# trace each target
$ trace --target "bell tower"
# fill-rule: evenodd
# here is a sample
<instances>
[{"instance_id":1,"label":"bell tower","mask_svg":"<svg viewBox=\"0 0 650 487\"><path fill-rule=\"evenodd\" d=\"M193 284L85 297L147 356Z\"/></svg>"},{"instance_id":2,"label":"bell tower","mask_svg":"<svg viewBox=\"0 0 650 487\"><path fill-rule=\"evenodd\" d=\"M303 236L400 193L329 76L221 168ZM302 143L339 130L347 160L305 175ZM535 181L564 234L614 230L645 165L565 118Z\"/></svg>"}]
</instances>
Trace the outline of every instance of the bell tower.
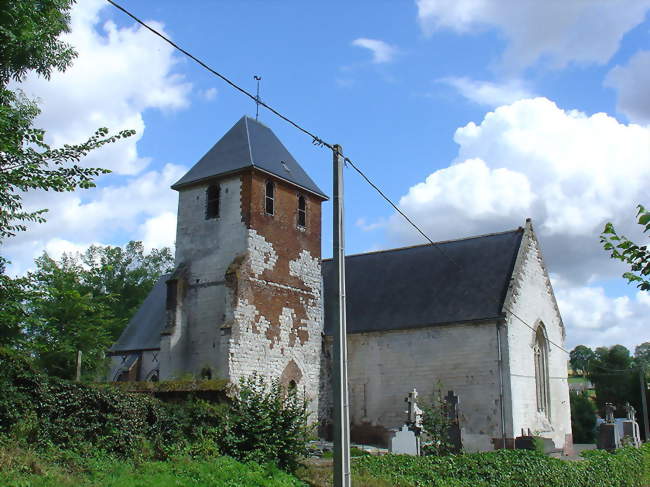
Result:
<instances>
[{"instance_id":1,"label":"bell tower","mask_svg":"<svg viewBox=\"0 0 650 487\"><path fill-rule=\"evenodd\" d=\"M167 282L166 325L161 338L161 379L190 373L198 377L226 378L232 381L256 373L299 387L312 400L317 401L320 364L322 313L320 253L321 243L321 203L327 198L268 127L249 117L242 117L172 188L179 192L179 200L176 245L176 269Z\"/></svg>"}]
</instances>

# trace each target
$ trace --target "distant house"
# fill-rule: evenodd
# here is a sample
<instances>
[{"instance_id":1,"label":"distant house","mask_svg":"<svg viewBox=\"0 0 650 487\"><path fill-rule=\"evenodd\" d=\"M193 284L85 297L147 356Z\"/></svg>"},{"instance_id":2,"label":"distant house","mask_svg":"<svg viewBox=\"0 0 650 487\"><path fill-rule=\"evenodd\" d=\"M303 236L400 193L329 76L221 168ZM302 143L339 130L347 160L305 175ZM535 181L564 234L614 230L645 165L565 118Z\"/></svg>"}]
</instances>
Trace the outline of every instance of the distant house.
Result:
<instances>
[{"instance_id":1,"label":"distant house","mask_svg":"<svg viewBox=\"0 0 650 487\"><path fill-rule=\"evenodd\" d=\"M321 204L327 198L267 126L247 117L239 120L193 168L171 188L179 192L175 271L158 282L111 351L114 360L109 380L160 380L189 373L199 377L222 377L233 381L256 372L305 392L324 433L332 415L329 379L332 328L328 306L334 297L332 261L321 261ZM565 331L532 224L528 220L525 226L508 231L440 243L348 256L346 263L350 398L353 440L386 445L392 429L404 421L404 396L415 387L424 398L439 384L459 395L462 442L467 450L487 450L511 445L523 427L551 439L558 449L572 444L565 353L550 343L564 344Z\"/></svg>"}]
</instances>

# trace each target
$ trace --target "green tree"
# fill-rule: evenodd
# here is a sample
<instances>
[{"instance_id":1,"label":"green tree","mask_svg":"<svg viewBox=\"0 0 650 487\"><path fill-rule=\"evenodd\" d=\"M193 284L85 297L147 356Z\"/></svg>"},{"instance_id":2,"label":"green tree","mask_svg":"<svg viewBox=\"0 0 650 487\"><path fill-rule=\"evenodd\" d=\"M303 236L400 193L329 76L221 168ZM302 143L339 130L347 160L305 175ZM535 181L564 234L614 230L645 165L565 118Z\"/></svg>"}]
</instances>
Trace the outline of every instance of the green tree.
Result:
<instances>
[{"instance_id":1,"label":"green tree","mask_svg":"<svg viewBox=\"0 0 650 487\"><path fill-rule=\"evenodd\" d=\"M586 392L570 392L571 420L573 439L575 443L594 443L594 432L596 424L596 407Z\"/></svg>"},{"instance_id":2,"label":"green tree","mask_svg":"<svg viewBox=\"0 0 650 487\"><path fill-rule=\"evenodd\" d=\"M623 277L627 279L629 283L635 283L639 289L647 291L650 290L650 251L647 245L639 245L633 242L626 237L617 233L612 223L607 223L600 237L601 242L606 250L610 252L611 258L620 260L630 266L630 271L623 274ZM650 211L646 210L644 206L638 204L637 218L637 222L642 228L642 232L646 233L650 231Z\"/></svg>"},{"instance_id":3,"label":"green tree","mask_svg":"<svg viewBox=\"0 0 650 487\"><path fill-rule=\"evenodd\" d=\"M151 290L160 276L173 270L174 258L169 248L153 249L146 254L141 241L130 241L125 247L93 245L78 257L82 287L85 292L89 292L109 309L113 317L108 330L113 340L118 339L124 328Z\"/></svg>"},{"instance_id":4,"label":"green tree","mask_svg":"<svg viewBox=\"0 0 650 487\"><path fill-rule=\"evenodd\" d=\"M596 355L592 349L583 345L577 345L570 353L570 364L573 371L582 375L586 374L588 370L590 362L591 362L595 359Z\"/></svg>"},{"instance_id":5,"label":"green tree","mask_svg":"<svg viewBox=\"0 0 650 487\"><path fill-rule=\"evenodd\" d=\"M106 350L119 336L130 319L162 274L171 270L173 266L173 258L169 248L155 249L146 254L141 242L131 241L124 248L111 246L92 246L82 254L65 254L57 261L46 254L35 260L36 270L29 274L30 293L24 301L28 317L22 321L22 348L36 359L36 363L49 374L65 378L74 377L77 349L82 351L82 368L91 378L102 373L104 364L103 357Z\"/></svg>"},{"instance_id":6,"label":"green tree","mask_svg":"<svg viewBox=\"0 0 650 487\"><path fill-rule=\"evenodd\" d=\"M74 49L58 37L69 30L70 14L74 0L0 0L0 242L26 229L29 222L37 223L45 221L46 208L33 211L24 210L22 197L26 191L41 190L60 192L92 187L97 176L110 172L104 169L84 167L78 162L90 152L104 145L132 135L134 131L128 129L111 136L106 128L100 128L83 143L54 148L47 144L44 130L33 127L40 110L35 102L26 98L19 90L11 89L8 83L22 81L28 72L33 71L48 79L54 71L64 71L77 55ZM30 293L25 279L13 279L6 274L7 260L0 256L0 344L12 344L20 334L20 323L26 318L24 303Z\"/></svg>"},{"instance_id":7,"label":"green tree","mask_svg":"<svg viewBox=\"0 0 650 487\"><path fill-rule=\"evenodd\" d=\"M650 342L645 342L635 347L634 358L636 365L647 369L650 367Z\"/></svg>"},{"instance_id":8,"label":"green tree","mask_svg":"<svg viewBox=\"0 0 650 487\"><path fill-rule=\"evenodd\" d=\"M91 375L103 369L103 354L110 345L112 340L108 330L113 317L104 303L95 299L91 293L84 292L80 278L82 270L74 259L70 259L64 256L60 263L45 254L36 260L36 270L30 276L34 292L27 306L29 317L24 324L25 340L24 345L29 354L34 356L37 365L50 375L70 379L74 378L76 367L76 355L78 350L82 351L82 369Z\"/></svg>"}]
</instances>

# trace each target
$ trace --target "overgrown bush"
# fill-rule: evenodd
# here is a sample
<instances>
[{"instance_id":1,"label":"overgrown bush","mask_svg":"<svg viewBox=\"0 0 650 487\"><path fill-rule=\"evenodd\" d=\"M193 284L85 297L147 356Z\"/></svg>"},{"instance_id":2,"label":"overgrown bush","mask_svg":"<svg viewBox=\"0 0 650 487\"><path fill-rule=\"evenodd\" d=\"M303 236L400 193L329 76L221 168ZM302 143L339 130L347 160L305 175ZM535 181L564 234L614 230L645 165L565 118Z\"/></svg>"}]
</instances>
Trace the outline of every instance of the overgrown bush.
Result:
<instances>
[{"instance_id":1,"label":"overgrown bush","mask_svg":"<svg viewBox=\"0 0 650 487\"><path fill-rule=\"evenodd\" d=\"M449 432L452 426L452 422L449 416L448 406L442 394L442 385L437 383L437 386L432 394L430 402L423 404L423 436L422 451L424 455L446 455L454 452L454 446L450 440Z\"/></svg>"},{"instance_id":2,"label":"overgrown bush","mask_svg":"<svg viewBox=\"0 0 650 487\"><path fill-rule=\"evenodd\" d=\"M644 487L644 456L650 452L650 445L646 444L640 449L628 447L612 453L599 450L589 452L584 461L570 462L546 456L533 451L521 450L502 450L491 452L456 455L416 457L401 455L388 455L381 457L364 457L353 463L353 470L358 473L382 478L396 485L400 484L415 485L422 487L606 487Z\"/></svg>"},{"instance_id":3,"label":"overgrown bush","mask_svg":"<svg viewBox=\"0 0 650 487\"><path fill-rule=\"evenodd\" d=\"M26 444L41 446L54 445L74 451L100 450L123 457L166 458L180 454L188 454L197 457L222 453L243 461L270 462L289 470L294 469L300 456L306 455L311 429L307 423L307 403L295 389L287 391L276 381L269 385L262 377L256 376L243 380L233 392L230 404L215 404L200 400L191 400L181 403L164 403L147 394L128 393L110 386L93 386L66 381L40 373L25 359L14 352L0 349L0 432Z\"/></svg>"},{"instance_id":4,"label":"overgrown bush","mask_svg":"<svg viewBox=\"0 0 650 487\"><path fill-rule=\"evenodd\" d=\"M220 441L223 453L243 461L254 461L259 463L276 462L280 467L291 471L295 469L299 458L308 455L307 443L312 435L313 428L308 425L308 403L304 398L300 397L296 388L285 389L276 379L269 385L262 376L255 375L240 381L238 391L226 413L223 428L223 436Z\"/></svg>"},{"instance_id":5,"label":"overgrown bush","mask_svg":"<svg viewBox=\"0 0 650 487\"><path fill-rule=\"evenodd\" d=\"M570 392L571 421L574 443L594 443L594 431L596 424L596 406L589 397L586 392Z\"/></svg>"}]
</instances>

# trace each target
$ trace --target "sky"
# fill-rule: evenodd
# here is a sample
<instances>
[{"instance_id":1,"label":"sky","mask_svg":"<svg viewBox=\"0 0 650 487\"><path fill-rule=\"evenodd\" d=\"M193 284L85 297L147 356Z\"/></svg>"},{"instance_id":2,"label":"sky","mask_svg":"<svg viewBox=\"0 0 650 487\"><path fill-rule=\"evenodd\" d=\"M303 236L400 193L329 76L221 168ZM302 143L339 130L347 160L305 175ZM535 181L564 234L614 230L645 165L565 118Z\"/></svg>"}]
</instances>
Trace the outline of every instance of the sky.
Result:
<instances>
[{"instance_id":1,"label":"sky","mask_svg":"<svg viewBox=\"0 0 650 487\"><path fill-rule=\"evenodd\" d=\"M647 244L635 222L636 205L650 203L650 0L447 0L328 2L279 1L120 0L127 9L248 90L255 91L254 75L261 76L261 99L323 139L341 145L346 154L436 241L510 230L532 218L567 331L566 347L622 344L631 348L650 339L650 293L639 291L621 277L626 265L610 259L598 239L608 220L627 236ZM55 257L96 244L122 245L131 240L142 240L148 249L174 244L177 195L170 187L244 114L255 116L255 104L102 0L79 0L72 13L71 32L64 37L79 51L74 66L47 81L31 73L19 88L40 101L42 112L37 121L53 145L82 142L99 127L137 130L135 136L92 153L82 164L113 170L98 179L96 188L68 193L26 193L27 208L49 208L48 220L5 242L3 250L18 275L33 267L33 259L45 251ZM423 239L355 173L345 170L346 252L355 253L422 243ZM331 195L331 153L262 108L259 119L273 130L322 190ZM323 216L323 257L332 255L331 201L325 204Z\"/></svg>"}]
</instances>

